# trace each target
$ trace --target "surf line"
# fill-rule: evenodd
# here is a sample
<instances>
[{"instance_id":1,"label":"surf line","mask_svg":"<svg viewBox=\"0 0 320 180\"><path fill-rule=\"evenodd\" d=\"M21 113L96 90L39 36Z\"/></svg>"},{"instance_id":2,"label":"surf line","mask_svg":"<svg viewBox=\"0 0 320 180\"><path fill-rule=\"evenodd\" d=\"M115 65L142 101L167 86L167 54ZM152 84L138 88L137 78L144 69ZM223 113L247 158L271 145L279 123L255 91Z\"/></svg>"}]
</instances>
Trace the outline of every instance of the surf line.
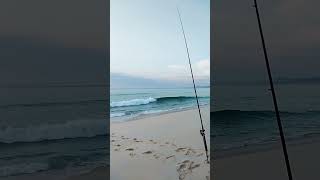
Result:
<instances>
[{"instance_id":1,"label":"surf line","mask_svg":"<svg viewBox=\"0 0 320 180\"><path fill-rule=\"evenodd\" d=\"M184 40L184 42L187 54L189 66L190 68L191 78L192 76L193 87L196 99L199 116L201 125L200 133L203 139L203 141L205 149L207 161L208 164L209 162L209 158L207 144L205 134L205 129L204 129L202 117L199 102L196 87L194 79L194 77L191 62L189 50L187 41L183 24L180 12L178 6L177 7L177 11L179 18L182 32Z\"/></svg>"},{"instance_id":2,"label":"surf line","mask_svg":"<svg viewBox=\"0 0 320 180\"><path fill-rule=\"evenodd\" d=\"M272 95L274 106L275 111L277 119L277 121L279 132L281 139L282 147L286 165L287 171L288 176L289 180L292 180L292 174L290 166L289 158L288 156L286 144L283 131L280 115L278 108L277 100L274 88L271 71L270 68L266 47L263 33L262 28L257 1L258 0L254 0L254 4L253 7L255 8L256 12L259 30L262 44L264 55L267 71L269 79L270 87L270 88Z\"/></svg>"}]
</instances>

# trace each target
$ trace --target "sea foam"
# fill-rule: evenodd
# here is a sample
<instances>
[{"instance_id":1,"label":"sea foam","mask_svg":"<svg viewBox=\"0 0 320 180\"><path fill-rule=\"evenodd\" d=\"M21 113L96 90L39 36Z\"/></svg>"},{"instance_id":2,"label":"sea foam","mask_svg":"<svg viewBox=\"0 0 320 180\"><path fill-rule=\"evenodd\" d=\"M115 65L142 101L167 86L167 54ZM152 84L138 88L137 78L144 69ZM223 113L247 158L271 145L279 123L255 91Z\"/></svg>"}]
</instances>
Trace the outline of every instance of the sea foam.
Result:
<instances>
[{"instance_id":1,"label":"sea foam","mask_svg":"<svg viewBox=\"0 0 320 180\"><path fill-rule=\"evenodd\" d=\"M112 107L116 107L133 106L140 105L149 104L149 103L157 101L157 99L150 97L149 98L141 99L134 99L121 101L111 102L110 106Z\"/></svg>"}]
</instances>

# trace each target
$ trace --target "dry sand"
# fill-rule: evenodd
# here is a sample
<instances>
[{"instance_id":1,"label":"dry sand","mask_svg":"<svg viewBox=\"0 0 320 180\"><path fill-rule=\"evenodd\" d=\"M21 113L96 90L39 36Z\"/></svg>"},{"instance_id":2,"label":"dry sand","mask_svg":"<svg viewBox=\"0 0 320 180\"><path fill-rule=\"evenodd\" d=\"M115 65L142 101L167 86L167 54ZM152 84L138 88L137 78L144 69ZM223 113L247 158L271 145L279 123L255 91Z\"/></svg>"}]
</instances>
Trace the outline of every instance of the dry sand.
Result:
<instances>
[{"instance_id":1,"label":"dry sand","mask_svg":"<svg viewBox=\"0 0 320 180\"><path fill-rule=\"evenodd\" d=\"M207 163L201 135L200 134L200 124L198 115L196 109L189 110L148 117L137 120L120 123L112 123L110 128L111 134L111 158L110 156L111 164L111 180L165 180L181 180L185 179L204 180L209 179L210 169L210 164ZM209 107L202 107L204 124L207 129L206 135L208 144L210 144L209 133L209 122L210 116L209 111Z\"/></svg>"}]
</instances>

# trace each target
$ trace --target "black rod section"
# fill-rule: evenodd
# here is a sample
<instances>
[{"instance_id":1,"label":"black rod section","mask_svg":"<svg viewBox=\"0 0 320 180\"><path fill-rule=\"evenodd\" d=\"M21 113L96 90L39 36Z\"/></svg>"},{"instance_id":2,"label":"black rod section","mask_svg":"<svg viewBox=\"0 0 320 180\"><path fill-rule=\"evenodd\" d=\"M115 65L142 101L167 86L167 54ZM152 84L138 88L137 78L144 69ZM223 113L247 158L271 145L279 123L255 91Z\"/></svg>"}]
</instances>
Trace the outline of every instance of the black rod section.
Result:
<instances>
[{"instance_id":1,"label":"black rod section","mask_svg":"<svg viewBox=\"0 0 320 180\"><path fill-rule=\"evenodd\" d=\"M256 12L258 23L260 33L263 49L265 60L266 65L271 89L273 100L275 112L276 114L278 127L282 145L284 157L285 157L285 161L289 180L292 180L292 173L291 171L289 159L287 151L285 139L284 135L281 121L279 112L278 107L276 96L273 83L272 76L269 63L266 47L262 29L258 7L257 2L257 0L254 0L254 6L256 10Z\"/></svg>"},{"instance_id":2,"label":"black rod section","mask_svg":"<svg viewBox=\"0 0 320 180\"><path fill-rule=\"evenodd\" d=\"M188 59L190 70L190 71L192 78L193 86L196 99L199 115L201 124L201 128L200 133L202 135L205 149L206 153L207 162L209 162L208 151L206 139L205 134L205 129L204 129L202 117L199 103L198 98L197 92L195 84L193 72L190 57L189 50L184 29L180 12L177 6L177 10L179 17L180 22L183 35L186 49L187 53Z\"/></svg>"}]
</instances>

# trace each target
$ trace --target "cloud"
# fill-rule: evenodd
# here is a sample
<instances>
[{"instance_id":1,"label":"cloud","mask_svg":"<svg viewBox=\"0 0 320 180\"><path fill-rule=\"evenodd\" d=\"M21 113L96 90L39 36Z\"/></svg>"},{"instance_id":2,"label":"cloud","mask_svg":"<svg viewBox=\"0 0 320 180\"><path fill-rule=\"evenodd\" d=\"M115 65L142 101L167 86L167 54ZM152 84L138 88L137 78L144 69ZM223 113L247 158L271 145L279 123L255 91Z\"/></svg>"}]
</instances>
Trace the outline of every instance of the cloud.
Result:
<instances>
[{"instance_id":1,"label":"cloud","mask_svg":"<svg viewBox=\"0 0 320 180\"><path fill-rule=\"evenodd\" d=\"M199 80L208 79L210 78L210 63L209 59L206 59L195 62L192 65L194 76L194 78ZM190 76L190 72L189 65L187 64L183 64L176 65L178 64L174 64L172 65L168 65L169 72L167 76L171 75L169 76L172 78L189 80Z\"/></svg>"},{"instance_id":2,"label":"cloud","mask_svg":"<svg viewBox=\"0 0 320 180\"><path fill-rule=\"evenodd\" d=\"M200 61L195 64L196 67L195 72L196 73L198 73L198 75L206 77L209 77L210 75L210 63L209 59L205 59L205 60Z\"/></svg>"},{"instance_id":3,"label":"cloud","mask_svg":"<svg viewBox=\"0 0 320 180\"><path fill-rule=\"evenodd\" d=\"M111 71L114 77L118 77L115 75L125 75L125 78L117 79L113 78L114 79L113 83L113 87L119 87L119 83L120 85L126 84L131 87L133 86L142 87L146 87L153 86L151 87L162 86L170 87L177 86L191 86L192 84L190 71L188 62L181 64L174 64L168 65L164 70L160 70L157 72L144 70L139 72L129 72L125 74L121 72ZM197 85L208 85L210 82L210 59L204 59L194 62L192 65L195 80ZM131 82L137 83L133 85Z\"/></svg>"},{"instance_id":4,"label":"cloud","mask_svg":"<svg viewBox=\"0 0 320 180\"><path fill-rule=\"evenodd\" d=\"M111 73L110 76L110 87L113 88L157 88L162 87L160 88L167 87L185 87L192 86L190 82L171 81L158 79L142 77L134 76L126 74L120 73Z\"/></svg>"},{"instance_id":5,"label":"cloud","mask_svg":"<svg viewBox=\"0 0 320 180\"><path fill-rule=\"evenodd\" d=\"M320 76L319 66L320 50L320 38L319 34L320 26L318 22L319 16L318 8L320 4L320 1L312 0L301 1L297 0L284 0L280 1L262 1L258 4L261 10L261 18L271 65L274 78L280 77L297 78L307 78ZM213 15L212 20L214 23L214 32L211 37L214 39L211 51L213 56L215 82L232 82L263 81L267 78L266 74L265 65L255 11L252 7L252 0L246 0L242 1L234 0L226 1L215 1L211 3Z\"/></svg>"},{"instance_id":6,"label":"cloud","mask_svg":"<svg viewBox=\"0 0 320 180\"><path fill-rule=\"evenodd\" d=\"M192 86L191 76L190 74L189 63L183 64L172 64L167 66L167 70L165 72L139 75L131 74L126 74L114 72L111 72L111 76L110 81L112 88L137 87L187 87ZM203 59L205 60L200 60L192 64L194 75L195 81L197 86L205 86L209 85L210 81L210 63L209 59Z\"/></svg>"}]
</instances>

